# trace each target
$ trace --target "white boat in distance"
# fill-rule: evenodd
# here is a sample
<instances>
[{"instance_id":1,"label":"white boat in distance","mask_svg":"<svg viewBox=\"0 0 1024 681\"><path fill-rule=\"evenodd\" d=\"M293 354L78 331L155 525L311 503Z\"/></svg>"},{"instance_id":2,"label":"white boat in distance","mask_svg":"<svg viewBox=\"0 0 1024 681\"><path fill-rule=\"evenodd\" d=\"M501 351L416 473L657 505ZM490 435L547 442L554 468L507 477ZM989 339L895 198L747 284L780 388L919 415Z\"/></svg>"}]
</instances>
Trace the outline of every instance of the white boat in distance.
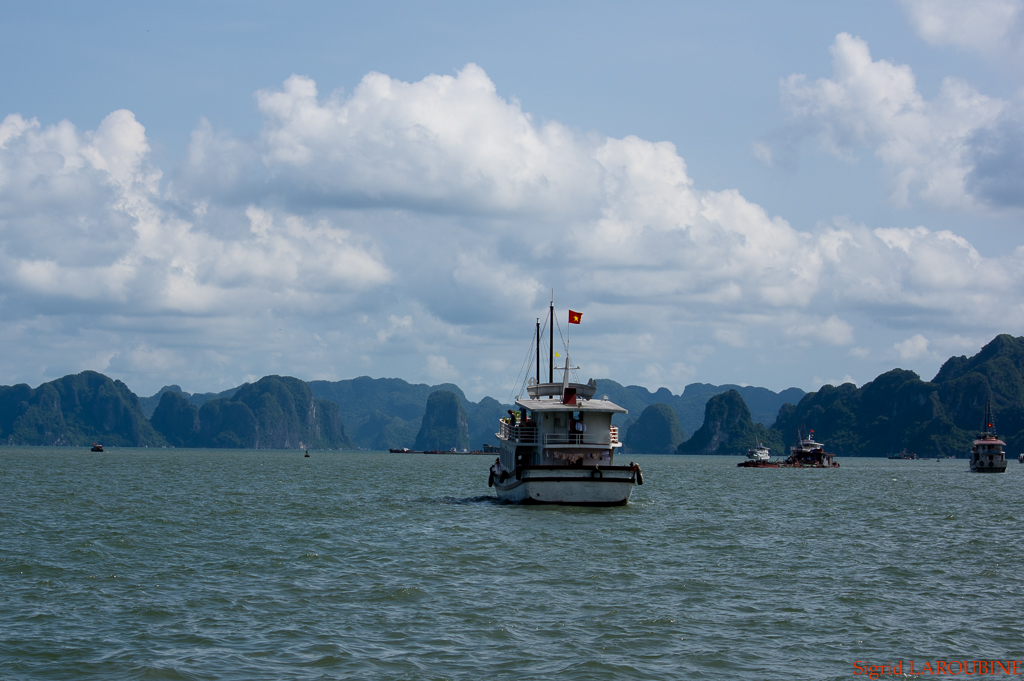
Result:
<instances>
[{"instance_id":1,"label":"white boat in distance","mask_svg":"<svg viewBox=\"0 0 1024 681\"><path fill-rule=\"evenodd\" d=\"M770 450L762 441L748 450L746 456L748 460L756 462L766 462L770 460Z\"/></svg>"},{"instance_id":2,"label":"white boat in distance","mask_svg":"<svg viewBox=\"0 0 1024 681\"><path fill-rule=\"evenodd\" d=\"M990 401L986 401L984 427L981 435L978 439L974 440L969 461L971 472L992 473L1002 473L1006 471L1007 463L1005 457L1005 442L997 438L991 411Z\"/></svg>"},{"instance_id":3,"label":"white boat in distance","mask_svg":"<svg viewBox=\"0 0 1024 681\"><path fill-rule=\"evenodd\" d=\"M515 400L518 411L510 411L509 416L501 421L497 435L500 445L500 454L490 469L488 484L494 487L499 500L510 503L597 506L623 505L627 502L635 484L644 484L639 465L614 465L615 451L623 446L618 439L618 428L612 425L612 415L628 411L608 400L594 398L597 383L593 378L586 384L568 382L570 365L567 352L562 382L553 382L554 365L549 360L549 383L540 383L540 322L537 326L537 379L531 379L526 388L528 397ZM554 303L550 306L551 343L553 347Z\"/></svg>"}]
</instances>

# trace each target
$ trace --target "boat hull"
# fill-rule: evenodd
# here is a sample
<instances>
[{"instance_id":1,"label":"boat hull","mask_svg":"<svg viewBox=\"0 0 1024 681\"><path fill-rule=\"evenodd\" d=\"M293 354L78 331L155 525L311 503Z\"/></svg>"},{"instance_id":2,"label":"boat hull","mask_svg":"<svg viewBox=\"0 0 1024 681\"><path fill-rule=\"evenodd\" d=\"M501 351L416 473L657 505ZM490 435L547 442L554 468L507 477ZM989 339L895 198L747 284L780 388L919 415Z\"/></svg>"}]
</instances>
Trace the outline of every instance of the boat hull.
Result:
<instances>
[{"instance_id":1,"label":"boat hull","mask_svg":"<svg viewBox=\"0 0 1024 681\"><path fill-rule=\"evenodd\" d=\"M978 473L1002 473L1006 471L1006 460L997 460L990 463L993 465L983 466L985 465L976 466L974 462L970 462L970 471Z\"/></svg>"},{"instance_id":2,"label":"boat hull","mask_svg":"<svg viewBox=\"0 0 1024 681\"><path fill-rule=\"evenodd\" d=\"M504 503L573 505L586 506L614 506L626 504L636 483L635 471L629 467L615 466L601 469L587 468L562 468L558 467L528 468L521 470L518 477L512 476L503 481L495 480L494 486L498 499Z\"/></svg>"}]
</instances>

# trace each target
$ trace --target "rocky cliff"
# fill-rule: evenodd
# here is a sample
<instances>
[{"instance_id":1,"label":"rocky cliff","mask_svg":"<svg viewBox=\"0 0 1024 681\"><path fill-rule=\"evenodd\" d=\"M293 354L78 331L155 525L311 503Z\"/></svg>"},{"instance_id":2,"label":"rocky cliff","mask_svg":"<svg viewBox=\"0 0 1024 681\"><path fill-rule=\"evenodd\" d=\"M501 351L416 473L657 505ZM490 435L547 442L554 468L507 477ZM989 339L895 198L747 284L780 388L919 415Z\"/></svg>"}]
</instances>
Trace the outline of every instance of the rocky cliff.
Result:
<instances>
[{"instance_id":1,"label":"rocky cliff","mask_svg":"<svg viewBox=\"0 0 1024 681\"><path fill-rule=\"evenodd\" d=\"M429 395L421 426L414 445L416 450L448 450L452 448L458 450L469 449L468 418L457 395L453 391L441 390Z\"/></svg>"},{"instance_id":2,"label":"rocky cliff","mask_svg":"<svg viewBox=\"0 0 1024 681\"><path fill-rule=\"evenodd\" d=\"M687 441L678 446L677 452L681 454L701 454L705 455L720 454L732 455L743 454L757 442L763 442L771 448L773 455L782 455L782 441L778 433L770 431L762 425L752 420L750 411L738 391L731 390L712 397L706 402L704 422L699 430Z\"/></svg>"},{"instance_id":3,"label":"rocky cliff","mask_svg":"<svg viewBox=\"0 0 1024 681\"><path fill-rule=\"evenodd\" d=\"M267 376L254 383L242 386L230 398L220 398L207 401L198 409L181 394L165 391L153 415L153 424L168 441L178 446L251 448L267 449L352 447L352 443L346 435L338 406L330 401L315 398L311 389L305 382L291 377Z\"/></svg>"},{"instance_id":4,"label":"rocky cliff","mask_svg":"<svg viewBox=\"0 0 1024 681\"><path fill-rule=\"evenodd\" d=\"M153 428L142 412L137 397L125 384L93 371L86 371L45 383L33 390L28 385L0 386L0 442L15 445L57 445L84 446L96 442L111 446L161 446L165 441Z\"/></svg>"},{"instance_id":5,"label":"rocky cliff","mask_svg":"<svg viewBox=\"0 0 1024 681\"><path fill-rule=\"evenodd\" d=\"M678 417L671 407L663 403L659 403L646 407L627 432L624 442L625 448L628 453L641 453L664 454L675 453L678 446L685 438L678 421Z\"/></svg>"}]
</instances>

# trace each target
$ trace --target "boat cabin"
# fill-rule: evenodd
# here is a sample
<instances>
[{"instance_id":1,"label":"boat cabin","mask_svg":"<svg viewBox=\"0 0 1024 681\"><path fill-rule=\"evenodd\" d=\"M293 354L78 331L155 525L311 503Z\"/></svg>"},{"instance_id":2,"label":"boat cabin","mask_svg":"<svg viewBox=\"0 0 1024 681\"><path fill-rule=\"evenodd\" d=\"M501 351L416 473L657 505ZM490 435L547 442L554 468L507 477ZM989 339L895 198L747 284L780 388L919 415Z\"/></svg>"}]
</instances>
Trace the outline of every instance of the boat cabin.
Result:
<instances>
[{"instance_id":1,"label":"boat cabin","mask_svg":"<svg viewBox=\"0 0 1024 681\"><path fill-rule=\"evenodd\" d=\"M993 436L985 436L980 439L974 441L971 454L971 463L976 467L986 466L991 467L998 465L998 462L1005 461L1005 442Z\"/></svg>"},{"instance_id":2,"label":"boat cabin","mask_svg":"<svg viewBox=\"0 0 1024 681\"><path fill-rule=\"evenodd\" d=\"M618 428L612 425L612 416L616 413L627 413L627 410L607 400L583 399L549 399L532 398L516 400L519 412L512 412L509 418L503 419L497 436L502 443L500 463L505 470L517 470L525 466L611 466L615 449L622 446L618 439Z\"/></svg>"}]
</instances>

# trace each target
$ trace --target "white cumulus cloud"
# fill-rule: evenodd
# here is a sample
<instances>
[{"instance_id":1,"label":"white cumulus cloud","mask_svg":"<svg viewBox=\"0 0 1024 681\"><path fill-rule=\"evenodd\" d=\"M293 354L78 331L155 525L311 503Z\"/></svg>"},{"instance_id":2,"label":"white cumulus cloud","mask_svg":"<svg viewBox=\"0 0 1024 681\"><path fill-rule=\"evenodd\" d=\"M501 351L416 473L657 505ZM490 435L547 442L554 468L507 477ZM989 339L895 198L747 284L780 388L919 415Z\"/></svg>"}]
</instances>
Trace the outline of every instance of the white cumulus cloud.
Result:
<instances>
[{"instance_id":1,"label":"white cumulus cloud","mask_svg":"<svg viewBox=\"0 0 1024 681\"><path fill-rule=\"evenodd\" d=\"M902 0L915 29L928 43L939 46L954 46L988 54L1005 50L1018 32L1023 3L1019 0Z\"/></svg>"},{"instance_id":2,"label":"white cumulus cloud","mask_svg":"<svg viewBox=\"0 0 1024 681\"><path fill-rule=\"evenodd\" d=\"M68 121L48 126L12 113L0 125L0 302L11 325L2 331L7 345L73 338L76 353L128 374L173 372L243 376L274 372L345 377L365 367L418 380L453 380L463 375L484 390L486 367L520 367L524 341L551 291L585 313L586 334L573 331L573 353L602 357L608 372L675 382L677 391L715 353L797 352L866 342L859 323L947 338L958 330L933 331L953 317L975 334L1024 327L1024 305L1016 295L1024 281L1024 250L987 258L953 232L849 224L842 220L805 232L735 190L701 187L673 143L582 132L554 121L539 123L515 101L503 98L483 70L471 63L454 75L430 75L412 84L372 72L349 93L320 94L313 79L298 75L256 94L264 125L258 139L239 139L202 120L194 132L182 169L171 176L153 164L146 130L130 111L114 111L93 131L81 131ZM812 83L797 76L786 81L795 117L813 124L825 144L843 153L861 144L875 145L900 184L967 202L968 138L1003 106L951 81L939 102L926 102L917 92L909 68L872 60L863 41L841 34L834 46L836 77ZM599 334L608 347L586 348Z\"/></svg>"},{"instance_id":3,"label":"white cumulus cloud","mask_svg":"<svg viewBox=\"0 0 1024 681\"><path fill-rule=\"evenodd\" d=\"M894 343L894 348L902 360L915 360L927 355L929 350L929 340L919 333L900 342Z\"/></svg>"},{"instance_id":4,"label":"white cumulus cloud","mask_svg":"<svg viewBox=\"0 0 1024 681\"><path fill-rule=\"evenodd\" d=\"M937 97L928 101L918 91L912 68L882 60L873 60L865 40L841 32L832 45L833 77L809 81L805 75L794 74L783 80L781 86L784 106L797 124L816 136L823 148L840 156L852 156L859 147L871 148L889 172L893 201L904 205L914 194L940 206L973 206L977 200L968 187L968 176L974 166L972 145L977 134L996 125L1007 106L1006 102L981 94L965 82L951 77L944 78Z\"/></svg>"}]
</instances>

